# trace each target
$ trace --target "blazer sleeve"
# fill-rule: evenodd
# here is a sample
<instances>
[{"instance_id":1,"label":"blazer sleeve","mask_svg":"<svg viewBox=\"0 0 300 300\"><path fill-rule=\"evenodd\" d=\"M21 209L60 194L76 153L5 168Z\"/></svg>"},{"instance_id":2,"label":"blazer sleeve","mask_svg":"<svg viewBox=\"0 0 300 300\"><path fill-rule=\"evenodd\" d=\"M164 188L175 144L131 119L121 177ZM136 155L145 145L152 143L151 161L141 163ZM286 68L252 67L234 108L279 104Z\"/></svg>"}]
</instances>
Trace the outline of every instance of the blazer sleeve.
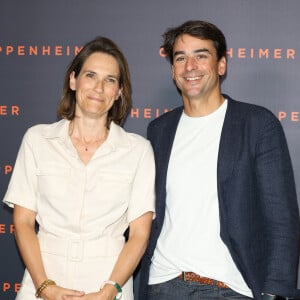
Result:
<instances>
[{"instance_id":1,"label":"blazer sleeve","mask_svg":"<svg viewBox=\"0 0 300 300\"><path fill-rule=\"evenodd\" d=\"M266 260L265 281L263 284L263 292L273 294L296 298L300 297L300 291L296 290L297 282L296 284L299 249L299 211L297 199L293 171L286 139L281 124L275 116L271 116L261 130L256 147L256 154L255 165L257 193L260 199L263 215L263 222L266 234L265 246L266 248Z\"/></svg>"}]
</instances>

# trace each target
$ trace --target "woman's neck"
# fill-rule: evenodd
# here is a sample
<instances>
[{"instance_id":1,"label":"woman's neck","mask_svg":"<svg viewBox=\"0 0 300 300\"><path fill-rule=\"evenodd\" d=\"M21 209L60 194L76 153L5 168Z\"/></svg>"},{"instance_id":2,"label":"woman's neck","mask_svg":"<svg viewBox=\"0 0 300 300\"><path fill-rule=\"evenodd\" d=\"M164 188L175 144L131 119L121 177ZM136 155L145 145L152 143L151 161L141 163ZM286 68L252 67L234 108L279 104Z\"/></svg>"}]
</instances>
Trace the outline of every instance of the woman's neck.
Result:
<instances>
[{"instance_id":1,"label":"woman's neck","mask_svg":"<svg viewBox=\"0 0 300 300\"><path fill-rule=\"evenodd\" d=\"M69 135L74 146L81 160L86 164L89 162L93 155L100 146L104 143L107 138L109 131L106 125L106 123L102 122L91 122L83 121L79 119L75 119L70 122L69 129Z\"/></svg>"},{"instance_id":2,"label":"woman's neck","mask_svg":"<svg viewBox=\"0 0 300 300\"><path fill-rule=\"evenodd\" d=\"M83 142L84 143L92 143L101 140L106 139L108 132L109 131L107 127L106 122L97 120L98 121L92 120L86 120L79 118L75 118L70 122L69 129L69 133L70 137L77 139Z\"/></svg>"}]
</instances>

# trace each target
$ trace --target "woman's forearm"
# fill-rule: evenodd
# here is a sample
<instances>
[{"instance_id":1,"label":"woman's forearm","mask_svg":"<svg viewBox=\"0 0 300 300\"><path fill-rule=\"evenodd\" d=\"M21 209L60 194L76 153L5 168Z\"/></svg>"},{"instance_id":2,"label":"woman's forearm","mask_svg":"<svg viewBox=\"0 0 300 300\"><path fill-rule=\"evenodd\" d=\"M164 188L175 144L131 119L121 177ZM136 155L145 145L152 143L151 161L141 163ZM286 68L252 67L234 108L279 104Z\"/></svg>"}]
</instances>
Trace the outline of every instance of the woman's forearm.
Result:
<instances>
[{"instance_id":1,"label":"woman's forearm","mask_svg":"<svg viewBox=\"0 0 300 300\"><path fill-rule=\"evenodd\" d=\"M42 261L39 243L35 230L35 212L31 211L27 209L16 205L14 209L14 214L15 236L18 247L23 260L26 267L30 274L34 284L37 289L43 281L47 279L44 267Z\"/></svg>"},{"instance_id":2,"label":"woman's forearm","mask_svg":"<svg viewBox=\"0 0 300 300\"><path fill-rule=\"evenodd\" d=\"M110 279L117 282L122 286L128 280L135 270L138 264L146 249L148 242L151 227L153 212L148 212L131 223L130 228L129 238L123 249L120 254L113 270L111 274Z\"/></svg>"}]
</instances>

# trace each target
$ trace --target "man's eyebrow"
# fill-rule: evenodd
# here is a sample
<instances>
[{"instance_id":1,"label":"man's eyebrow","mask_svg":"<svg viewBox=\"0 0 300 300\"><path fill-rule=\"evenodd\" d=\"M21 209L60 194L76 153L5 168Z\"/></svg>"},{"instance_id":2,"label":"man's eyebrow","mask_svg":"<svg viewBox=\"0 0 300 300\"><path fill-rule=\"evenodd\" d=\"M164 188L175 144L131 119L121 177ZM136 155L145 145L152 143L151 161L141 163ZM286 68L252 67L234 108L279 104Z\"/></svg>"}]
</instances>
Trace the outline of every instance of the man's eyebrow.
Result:
<instances>
[{"instance_id":1,"label":"man's eyebrow","mask_svg":"<svg viewBox=\"0 0 300 300\"><path fill-rule=\"evenodd\" d=\"M210 53L209 49L205 48L199 48L201 49L197 49L192 52L195 53L204 53L202 52ZM184 51L178 51L174 52L173 58L174 57L178 55L182 55L187 53Z\"/></svg>"},{"instance_id":2,"label":"man's eyebrow","mask_svg":"<svg viewBox=\"0 0 300 300\"><path fill-rule=\"evenodd\" d=\"M199 53L204 52L211 53L209 49L205 48L200 48L202 49L198 49L193 52L195 53Z\"/></svg>"},{"instance_id":3,"label":"man's eyebrow","mask_svg":"<svg viewBox=\"0 0 300 300\"><path fill-rule=\"evenodd\" d=\"M96 75L96 72L90 69L82 69L83 72L95 73Z\"/></svg>"}]
</instances>

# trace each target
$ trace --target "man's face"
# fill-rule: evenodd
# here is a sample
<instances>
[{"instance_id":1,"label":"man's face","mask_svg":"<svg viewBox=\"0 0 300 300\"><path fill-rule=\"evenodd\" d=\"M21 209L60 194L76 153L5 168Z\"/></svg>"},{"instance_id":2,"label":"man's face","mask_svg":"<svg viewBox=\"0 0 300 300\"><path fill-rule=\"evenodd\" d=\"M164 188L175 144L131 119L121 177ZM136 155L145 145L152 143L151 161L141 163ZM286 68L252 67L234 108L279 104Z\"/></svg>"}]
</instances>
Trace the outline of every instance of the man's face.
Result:
<instances>
[{"instance_id":1,"label":"man's face","mask_svg":"<svg viewBox=\"0 0 300 300\"><path fill-rule=\"evenodd\" d=\"M211 40L202 40L187 34L183 34L176 39L173 50L173 59L172 74L177 86L181 91L184 100L199 100L208 98L216 93L220 94L220 87L219 76L225 74L226 70L226 60L224 56L218 61L215 47Z\"/></svg>"}]
</instances>

